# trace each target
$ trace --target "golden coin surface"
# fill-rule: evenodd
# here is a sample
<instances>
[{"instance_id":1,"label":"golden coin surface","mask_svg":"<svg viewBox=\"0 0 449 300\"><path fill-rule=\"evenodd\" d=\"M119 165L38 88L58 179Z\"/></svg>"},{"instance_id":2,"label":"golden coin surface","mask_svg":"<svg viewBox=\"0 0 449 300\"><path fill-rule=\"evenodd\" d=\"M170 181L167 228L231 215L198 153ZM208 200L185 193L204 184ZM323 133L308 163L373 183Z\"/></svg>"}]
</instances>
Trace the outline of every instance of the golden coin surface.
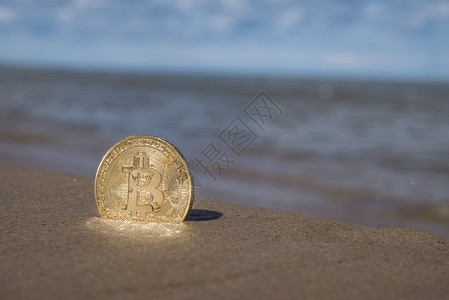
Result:
<instances>
[{"instance_id":1,"label":"golden coin surface","mask_svg":"<svg viewBox=\"0 0 449 300\"><path fill-rule=\"evenodd\" d=\"M172 145L163 139L151 136L131 136L114 145L104 156L98 168L95 181L95 195L97 206L101 216L114 219L162 222L182 222L188 214L192 205L193 197L193 180L187 163L180 152Z\"/></svg>"}]
</instances>

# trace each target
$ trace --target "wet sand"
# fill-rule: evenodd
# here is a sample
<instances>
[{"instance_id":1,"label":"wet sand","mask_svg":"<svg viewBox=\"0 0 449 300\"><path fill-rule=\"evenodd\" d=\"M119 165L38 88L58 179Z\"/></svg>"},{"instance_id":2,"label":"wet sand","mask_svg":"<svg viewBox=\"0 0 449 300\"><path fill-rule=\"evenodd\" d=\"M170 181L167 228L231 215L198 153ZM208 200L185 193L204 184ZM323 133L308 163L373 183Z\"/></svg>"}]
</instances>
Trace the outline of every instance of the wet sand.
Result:
<instances>
[{"instance_id":1,"label":"wet sand","mask_svg":"<svg viewBox=\"0 0 449 300\"><path fill-rule=\"evenodd\" d=\"M393 228L377 228L212 200L199 199L187 221L182 224L148 224L107 220L98 217L93 194L93 179L41 170L2 165L0 169L1 236L0 243L0 283L2 287L2 299L31 298L59 299L100 298L120 299L127 297L146 299L151 298L213 298L217 299L242 298L262 298L385 299L444 299L449 293L449 240L421 231Z\"/></svg>"}]
</instances>

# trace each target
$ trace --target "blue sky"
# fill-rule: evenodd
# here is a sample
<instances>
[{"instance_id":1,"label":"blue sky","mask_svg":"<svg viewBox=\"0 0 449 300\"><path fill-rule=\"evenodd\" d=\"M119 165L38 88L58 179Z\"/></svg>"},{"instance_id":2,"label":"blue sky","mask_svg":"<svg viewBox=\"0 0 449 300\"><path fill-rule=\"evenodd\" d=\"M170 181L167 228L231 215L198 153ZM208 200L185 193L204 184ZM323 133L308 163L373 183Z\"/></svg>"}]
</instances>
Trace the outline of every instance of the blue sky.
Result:
<instances>
[{"instance_id":1,"label":"blue sky","mask_svg":"<svg viewBox=\"0 0 449 300\"><path fill-rule=\"evenodd\" d=\"M449 80L449 1L424 0L420 1L385 0L373 1L332 1L328 0L302 1L273 0L269 1L236 0L216 1L190 0L154 1L70 0L64 1L0 0L0 62L74 67L81 68L134 69L142 71L166 70L222 72L325 76L386 77L433 79Z\"/></svg>"}]
</instances>

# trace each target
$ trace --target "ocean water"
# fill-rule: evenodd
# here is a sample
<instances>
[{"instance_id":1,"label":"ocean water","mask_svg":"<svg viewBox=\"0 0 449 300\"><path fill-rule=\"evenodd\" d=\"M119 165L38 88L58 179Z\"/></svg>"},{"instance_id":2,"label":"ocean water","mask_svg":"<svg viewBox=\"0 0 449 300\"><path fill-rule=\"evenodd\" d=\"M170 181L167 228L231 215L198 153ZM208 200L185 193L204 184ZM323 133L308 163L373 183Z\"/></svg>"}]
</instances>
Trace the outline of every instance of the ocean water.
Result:
<instances>
[{"instance_id":1,"label":"ocean water","mask_svg":"<svg viewBox=\"0 0 449 300\"><path fill-rule=\"evenodd\" d=\"M427 230L449 238L449 83L402 82L292 78L176 74L141 74L89 72L0 67L0 162L48 169L94 177L98 165L105 152L114 144L125 137L137 134L155 135L167 139L183 152L194 172L199 197L195 204L199 209L204 197L377 226L396 226ZM209 158L209 169L204 167ZM236 135L244 129L247 133Z\"/></svg>"}]
</instances>

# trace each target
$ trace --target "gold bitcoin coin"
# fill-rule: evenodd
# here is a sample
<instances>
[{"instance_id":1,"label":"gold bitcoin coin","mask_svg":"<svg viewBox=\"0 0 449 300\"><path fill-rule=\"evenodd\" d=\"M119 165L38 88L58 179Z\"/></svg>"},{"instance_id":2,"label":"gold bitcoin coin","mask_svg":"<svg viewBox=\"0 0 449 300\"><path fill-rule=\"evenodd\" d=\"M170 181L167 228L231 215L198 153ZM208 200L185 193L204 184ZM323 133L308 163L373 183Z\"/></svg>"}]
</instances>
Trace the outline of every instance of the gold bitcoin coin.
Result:
<instances>
[{"instance_id":1,"label":"gold bitcoin coin","mask_svg":"<svg viewBox=\"0 0 449 300\"><path fill-rule=\"evenodd\" d=\"M97 206L101 216L113 219L164 222L182 222L189 213L193 200L193 182L191 173L186 161L178 150L165 140L151 136L131 136L114 145L104 156L98 168L95 181L95 195Z\"/></svg>"}]
</instances>

